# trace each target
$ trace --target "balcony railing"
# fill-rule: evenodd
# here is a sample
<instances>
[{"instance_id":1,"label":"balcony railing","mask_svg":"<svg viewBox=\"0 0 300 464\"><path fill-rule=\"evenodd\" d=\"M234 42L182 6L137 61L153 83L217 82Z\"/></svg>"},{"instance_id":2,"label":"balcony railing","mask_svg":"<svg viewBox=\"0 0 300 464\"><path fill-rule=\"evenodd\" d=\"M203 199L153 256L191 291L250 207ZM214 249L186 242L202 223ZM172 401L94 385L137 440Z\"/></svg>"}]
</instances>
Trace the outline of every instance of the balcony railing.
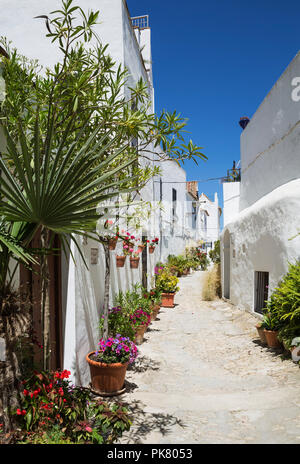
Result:
<instances>
[{"instance_id":1,"label":"balcony railing","mask_svg":"<svg viewBox=\"0 0 300 464\"><path fill-rule=\"evenodd\" d=\"M135 28L143 29L144 28L148 28L149 26L149 15L144 15L146 16L141 16L133 17L131 18L132 22L132 26Z\"/></svg>"}]
</instances>

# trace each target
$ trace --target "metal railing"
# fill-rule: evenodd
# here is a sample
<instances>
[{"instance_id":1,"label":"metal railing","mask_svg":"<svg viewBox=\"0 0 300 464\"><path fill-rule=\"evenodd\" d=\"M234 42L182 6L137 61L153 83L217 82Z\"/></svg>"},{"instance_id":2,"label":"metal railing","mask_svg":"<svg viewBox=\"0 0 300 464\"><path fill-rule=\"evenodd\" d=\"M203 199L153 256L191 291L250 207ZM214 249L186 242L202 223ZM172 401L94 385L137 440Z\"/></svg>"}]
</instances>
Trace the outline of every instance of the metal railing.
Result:
<instances>
[{"instance_id":1,"label":"metal railing","mask_svg":"<svg viewBox=\"0 0 300 464\"><path fill-rule=\"evenodd\" d=\"M143 29L141 28L148 28L149 26L149 15L146 15L144 16L131 17L132 25L135 28Z\"/></svg>"}]
</instances>

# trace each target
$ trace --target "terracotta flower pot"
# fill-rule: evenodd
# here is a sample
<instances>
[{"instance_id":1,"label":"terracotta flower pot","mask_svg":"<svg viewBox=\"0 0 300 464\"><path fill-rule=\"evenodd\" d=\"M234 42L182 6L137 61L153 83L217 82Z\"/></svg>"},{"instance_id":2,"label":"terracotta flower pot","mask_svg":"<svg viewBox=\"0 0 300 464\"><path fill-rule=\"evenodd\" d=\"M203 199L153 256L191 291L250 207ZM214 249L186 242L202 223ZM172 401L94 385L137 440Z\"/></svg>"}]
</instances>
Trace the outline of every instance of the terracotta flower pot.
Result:
<instances>
[{"instance_id":1,"label":"terracotta flower pot","mask_svg":"<svg viewBox=\"0 0 300 464\"><path fill-rule=\"evenodd\" d=\"M142 326L138 327L135 333L135 336L134 343L138 345L142 343L144 339L144 333L146 332L147 326L148 325L140 325Z\"/></svg>"},{"instance_id":2,"label":"terracotta flower pot","mask_svg":"<svg viewBox=\"0 0 300 464\"><path fill-rule=\"evenodd\" d=\"M172 293L162 293L162 306L165 307L174 307L174 300L175 294L174 292Z\"/></svg>"},{"instance_id":3,"label":"terracotta flower pot","mask_svg":"<svg viewBox=\"0 0 300 464\"><path fill-rule=\"evenodd\" d=\"M117 239L113 238L115 239L110 239L108 243L109 249L110 250L115 250L118 239Z\"/></svg>"},{"instance_id":4,"label":"terracotta flower pot","mask_svg":"<svg viewBox=\"0 0 300 464\"><path fill-rule=\"evenodd\" d=\"M262 344L266 345L267 344L267 340L264 332L264 328L260 327L260 325L258 324L256 324L256 328Z\"/></svg>"},{"instance_id":5,"label":"terracotta flower pot","mask_svg":"<svg viewBox=\"0 0 300 464\"><path fill-rule=\"evenodd\" d=\"M94 361L90 358L96 351L92 351L86 356L86 360L89 365L90 369L91 379L92 388L96 391L103 393L114 393L119 391L123 388L124 384L127 367L129 363L122 364L120 363L107 364Z\"/></svg>"},{"instance_id":6,"label":"terracotta flower pot","mask_svg":"<svg viewBox=\"0 0 300 464\"><path fill-rule=\"evenodd\" d=\"M126 258L126 256L116 256L116 266L119 267L124 267L125 262Z\"/></svg>"},{"instance_id":7,"label":"terracotta flower pot","mask_svg":"<svg viewBox=\"0 0 300 464\"><path fill-rule=\"evenodd\" d=\"M280 348L281 346L281 344L279 340L278 339L278 331L273 331L264 329L264 332L266 339L268 347L273 348Z\"/></svg>"},{"instance_id":8,"label":"terracotta flower pot","mask_svg":"<svg viewBox=\"0 0 300 464\"><path fill-rule=\"evenodd\" d=\"M130 267L134 269L138 268L139 264L139 262L140 258L138 257L130 257Z\"/></svg>"},{"instance_id":9,"label":"terracotta flower pot","mask_svg":"<svg viewBox=\"0 0 300 464\"><path fill-rule=\"evenodd\" d=\"M150 254L154 253L155 247L151 245L149 247L149 252Z\"/></svg>"},{"instance_id":10,"label":"terracotta flower pot","mask_svg":"<svg viewBox=\"0 0 300 464\"><path fill-rule=\"evenodd\" d=\"M160 305L154 305L151 312L151 321L154 321L156 318L160 309Z\"/></svg>"},{"instance_id":11,"label":"terracotta flower pot","mask_svg":"<svg viewBox=\"0 0 300 464\"><path fill-rule=\"evenodd\" d=\"M144 249L145 247L145 245L138 245L138 249L141 253Z\"/></svg>"}]
</instances>

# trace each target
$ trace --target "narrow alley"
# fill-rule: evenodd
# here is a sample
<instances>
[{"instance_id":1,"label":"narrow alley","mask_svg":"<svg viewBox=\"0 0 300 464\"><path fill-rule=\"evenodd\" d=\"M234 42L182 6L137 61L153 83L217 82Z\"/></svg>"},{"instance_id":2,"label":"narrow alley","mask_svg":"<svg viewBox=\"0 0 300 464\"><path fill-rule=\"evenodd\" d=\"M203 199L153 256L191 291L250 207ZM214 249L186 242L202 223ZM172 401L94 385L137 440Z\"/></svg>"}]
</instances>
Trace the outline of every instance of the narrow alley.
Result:
<instances>
[{"instance_id":1,"label":"narrow alley","mask_svg":"<svg viewBox=\"0 0 300 464\"><path fill-rule=\"evenodd\" d=\"M123 435L120 443L185 444L215 444L300 443L300 403L298 391L300 375L299 366L283 356L281 351L272 350L261 345L255 328L256 318L222 300L207 302L201 301L201 283L205 273L198 271L179 280L180 291L176 296L174 309L161 308L158 318L151 324L146 333L144 342L139 346L140 355L135 364L127 373L127 392L120 397L132 409L134 422L130 431Z\"/></svg>"}]
</instances>

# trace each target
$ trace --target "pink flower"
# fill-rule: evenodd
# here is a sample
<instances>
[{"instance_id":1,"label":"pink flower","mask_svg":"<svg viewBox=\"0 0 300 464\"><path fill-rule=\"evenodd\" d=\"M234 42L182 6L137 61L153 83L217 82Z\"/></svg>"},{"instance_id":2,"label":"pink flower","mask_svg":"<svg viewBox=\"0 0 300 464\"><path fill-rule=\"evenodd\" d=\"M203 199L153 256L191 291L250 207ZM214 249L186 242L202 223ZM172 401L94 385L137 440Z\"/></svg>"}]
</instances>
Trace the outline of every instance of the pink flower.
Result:
<instances>
[{"instance_id":1,"label":"pink flower","mask_svg":"<svg viewBox=\"0 0 300 464\"><path fill-rule=\"evenodd\" d=\"M131 248L128 250L132 253L134 250Z\"/></svg>"},{"instance_id":2,"label":"pink flower","mask_svg":"<svg viewBox=\"0 0 300 464\"><path fill-rule=\"evenodd\" d=\"M86 426L85 429L87 432L92 433L92 428L88 426Z\"/></svg>"}]
</instances>

